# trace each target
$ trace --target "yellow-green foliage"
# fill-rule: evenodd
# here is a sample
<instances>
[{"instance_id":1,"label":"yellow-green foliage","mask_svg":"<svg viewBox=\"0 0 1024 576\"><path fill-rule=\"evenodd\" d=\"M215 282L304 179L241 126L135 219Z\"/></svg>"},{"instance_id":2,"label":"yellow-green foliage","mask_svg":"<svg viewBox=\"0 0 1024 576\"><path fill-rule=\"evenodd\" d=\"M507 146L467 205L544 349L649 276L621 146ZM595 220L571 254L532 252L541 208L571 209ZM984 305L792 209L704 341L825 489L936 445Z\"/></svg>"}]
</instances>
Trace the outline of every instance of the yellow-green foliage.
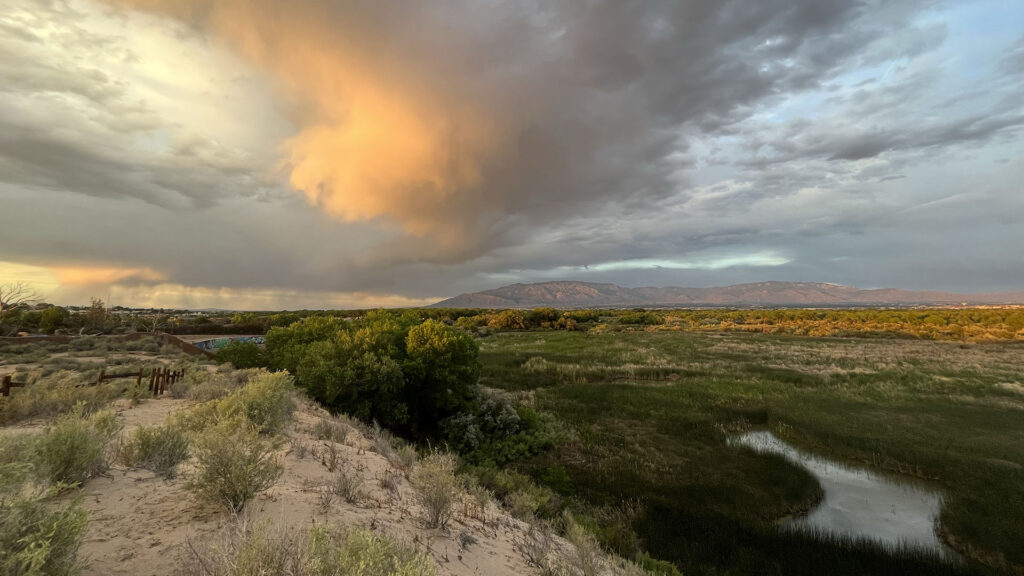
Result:
<instances>
[{"instance_id":1,"label":"yellow-green foliage","mask_svg":"<svg viewBox=\"0 0 1024 576\"><path fill-rule=\"evenodd\" d=\"M283 471L283 467L274 454L274 448L262 440L255 429L235 425L230 421L207 428L195 439L193 451L196 459L195 471L186 486L201 500L214 504L224 505L234 512L240 511L249 500L257 494L270 488Z\"/></svg>"},{"instance_id":2,"label":"yellow-green foliage","mask_svg":"<svg viewBox=\"0 0 1024 576\"><path fill-rule=\"evenodd\" d=\"M160 475L169 478L174 476L177 466L188 457L189 447L189 440L182 430L172 424L167 426L145 427L138 428L130 439L124 443L121 449L120 458L128 466L150 469Z\"/></svg>"},{"instance_id":3,"label":"yellow-green foliage","mask_svg":"<svg viewBox=\"0 0 1024 576\"><path fill-rule=\"evenodd\" d=\"M337 574L350 574L364 576L429 576L435 574L434 565L428 558L414 549L398 543L389 537L378 535L366 530L356 530L346 531L318 525L309 531L309 576L329 576Z\"/></svg>"},{"instance_id":4,"label":"yellow-green foliage","mask_svg":"<svg viewBox=\"0 0 1024 576\"><path fill-rule=\"evenodd\" d=\"M87 515L76 500L63 506L51 504L40 496L20 494L0 495L0 574L7 576L70 576L80 573L82 566L77 556L87 525Z\"/></svg>"},{"instance_id":5,"label":"yellow-green foliage","mask_svg":"<svg viewBox=\"0 0 1024 576\"><path fill-rule=\"evenodd\" d=\"M299 533L272 530L265 522L252 527L240 526L224 543L193 547L191 561L184 569L185 576L262 576L270 574L287 574L293 576L434 576L436 572L433 561L413 548L367 530L352 530L321 524Z\"/></svg>"},{"instance_id":6,"label":"yellow-green foliage","mask_svg":"<svg viewBox=\"0 0 1024 576\"><path fill-rule=\"evenodd\" d=\"M248 383L225 397L212 400L197 406L193 409L178 416L177 421L186 431L197 432L213 426L241 424L260 433L273 434L280 432L289 422L294 409L292 376L285 372L270 373L265 371L261 371L249 379Z\"/></svg>"},{"instance_id":7,"label":"yellow-green foliage","mask_svg":"<svg viewBox=\"0 0 1024 576\"><path fill-rule=\"evenodd\" d=\"M54 483L76 484L106 470L108 463L106 447L120 429L120 424L112 412L106 410L86 418L83 404L79 404L70 412L59 418L41 435L36 444L34 457L37 472L41 477Z\"/></svg>"}]
</instances>

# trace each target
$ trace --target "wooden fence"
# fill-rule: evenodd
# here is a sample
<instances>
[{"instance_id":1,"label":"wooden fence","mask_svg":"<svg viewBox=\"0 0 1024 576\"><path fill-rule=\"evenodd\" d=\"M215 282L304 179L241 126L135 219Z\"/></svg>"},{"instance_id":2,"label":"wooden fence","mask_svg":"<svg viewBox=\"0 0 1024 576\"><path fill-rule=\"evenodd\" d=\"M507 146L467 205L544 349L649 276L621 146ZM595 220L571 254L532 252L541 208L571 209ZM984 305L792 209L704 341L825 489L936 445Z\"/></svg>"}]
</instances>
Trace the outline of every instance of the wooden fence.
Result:
<instances>
[{"instance_id":1,"label":"wooden fence","mask_svg":"<svg viewBox=\"0 0 1024 576\"><path fill-rule=\"evenodd\" d=\"M184 370L171 370L166 367L157 367L149 369L148 380L148 390L156 397L168 391L173 384L184 378L185 374ZM146 375L146 371L143 367L136 372L114 373L107 373L104 368L99 371L96 381L79 386L87 386L99 385L106 381L117 379L134 378L136 387L141 387ZM0 382L0 397L11 396L11 388L25 387L29 382L14 382L11 375L5 375Z\"/></svg>"}]
</instances>

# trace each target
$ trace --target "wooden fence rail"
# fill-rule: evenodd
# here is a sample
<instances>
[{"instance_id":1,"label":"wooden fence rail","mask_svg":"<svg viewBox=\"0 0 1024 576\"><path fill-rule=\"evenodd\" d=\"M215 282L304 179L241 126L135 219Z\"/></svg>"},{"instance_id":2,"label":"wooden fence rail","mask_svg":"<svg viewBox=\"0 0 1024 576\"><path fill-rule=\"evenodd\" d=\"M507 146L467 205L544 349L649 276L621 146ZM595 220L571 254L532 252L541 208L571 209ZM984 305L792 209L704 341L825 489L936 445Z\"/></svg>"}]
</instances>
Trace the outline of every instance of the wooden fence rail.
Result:
<instances>
[{"instance_id":1,"label":"wooden fence rail","mask_svg":"<svg viewBox=\"0 0 1024 576\"><path fill-rule=\"evenodd\" d=\"M171 370L166 367L158 367L149 369L149 382L148 389L155 397L169 390L172 385L185 377L185 370ZM136 387L141 387L145 373L145 368L140 368L137 372L123 373L106 373L105 369L100 370L95 382L82 385L86 386L99 385L106 381L115 379L134 378ZM0 397L11 396L11 388L25 387L28 382L14 382L11 375L5 375L0 382Z\"/></svg>"}]
</instances>

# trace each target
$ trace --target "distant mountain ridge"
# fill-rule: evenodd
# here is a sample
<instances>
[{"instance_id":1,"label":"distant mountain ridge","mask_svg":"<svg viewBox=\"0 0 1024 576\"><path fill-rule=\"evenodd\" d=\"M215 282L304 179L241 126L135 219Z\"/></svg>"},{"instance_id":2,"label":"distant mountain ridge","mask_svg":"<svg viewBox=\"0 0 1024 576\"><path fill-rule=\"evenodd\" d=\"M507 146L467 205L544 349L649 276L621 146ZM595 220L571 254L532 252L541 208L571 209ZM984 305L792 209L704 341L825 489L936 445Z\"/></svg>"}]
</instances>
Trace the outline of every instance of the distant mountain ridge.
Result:
<instances>
[{"instance_id":1,"label":"distant mountain ridge","mask_svg":"<svg viewBox=\"0 0 1024 576\"><path fill-rule=\"evenodd\" d=\"M495 289L461 295L436 303L430 307L473 308L526 308L543 307L566 308L613 307L718 306L791 306L797 307L820 306L923 305L958 305L963 303L977 305L1024 304L1024 292L977 294L963 294L935 291L914 291L890 288L862 290L855 287L825 283L769 281L708 288L664 287L625 288L615 284L571 281L555 281L529 284L514 284Z\"/></svg>"}]
</instances>

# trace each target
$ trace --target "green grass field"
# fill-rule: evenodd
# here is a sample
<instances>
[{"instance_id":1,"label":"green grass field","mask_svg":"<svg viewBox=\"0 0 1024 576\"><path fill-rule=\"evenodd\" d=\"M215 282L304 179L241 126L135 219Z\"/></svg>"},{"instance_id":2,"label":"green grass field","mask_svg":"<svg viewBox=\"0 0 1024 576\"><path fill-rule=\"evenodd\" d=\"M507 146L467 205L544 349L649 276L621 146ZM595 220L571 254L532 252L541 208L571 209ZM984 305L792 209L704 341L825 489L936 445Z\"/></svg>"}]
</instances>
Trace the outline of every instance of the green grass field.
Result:
<instances>
[{"instance_id":1,"label":"green grass field","mask_svg":"<svg viewBox=\"0 0 1024 576\"><path fill-rule=\"evenodd\" d=\"M594 506L641 508L632 518L632 529L654 556L675 562L687 573L968 573L988 567L1015 572L1024 567L1024 346L1020 343L968 344L936 341L786 337L759 334L519 332L494 335L481 340L484 385L522 392L571 427L572 437L551 452L522 465L540 479L551 467L564 466L570 479L556 487L565 495ZM794 445L819 454L873 468L920 477L946 495L940 523L946 540L971 560L966 566L948 566L910 552L886 553L869 544L781 534L770 525L775 518L812 506L819 496L818 484L806 472L782 459L726 446L728 436L750 427L766 427Z\"/></svg>"}]
</instances>

